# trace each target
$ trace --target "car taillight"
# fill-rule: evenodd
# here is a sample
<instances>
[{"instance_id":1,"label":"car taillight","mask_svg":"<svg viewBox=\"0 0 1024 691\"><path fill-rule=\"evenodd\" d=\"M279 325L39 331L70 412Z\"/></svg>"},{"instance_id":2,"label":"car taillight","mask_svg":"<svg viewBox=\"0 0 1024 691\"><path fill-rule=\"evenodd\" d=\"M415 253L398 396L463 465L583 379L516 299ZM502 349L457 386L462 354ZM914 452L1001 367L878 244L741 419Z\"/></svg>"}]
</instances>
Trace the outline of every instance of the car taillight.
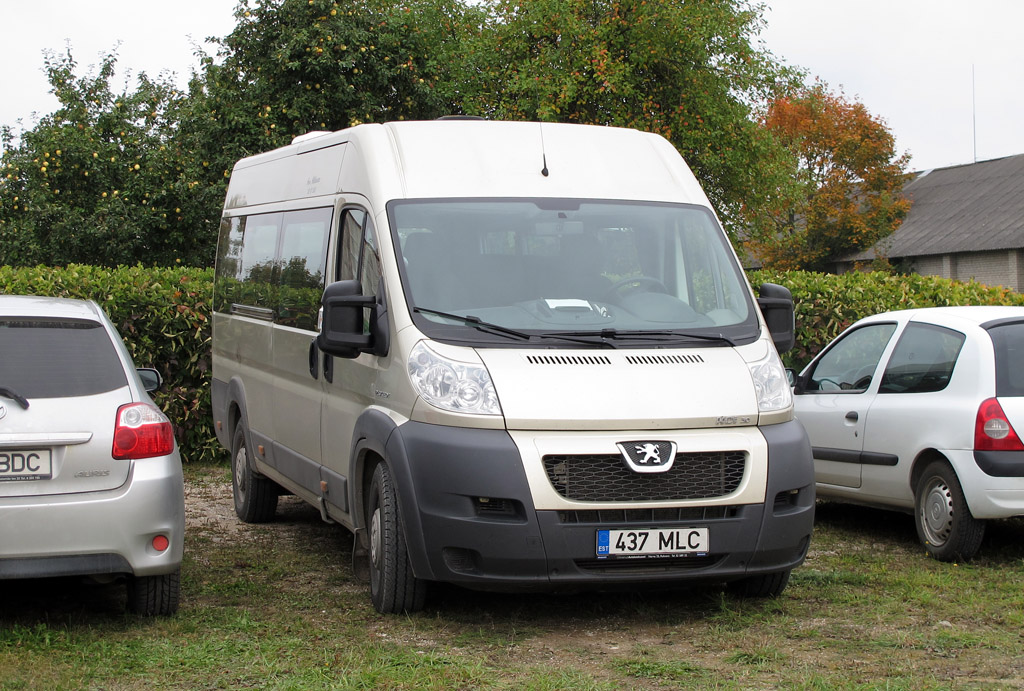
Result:
<instances>
[{"instance_id":1,"label":"car taillight","mask_svg":"<svg viewBox=\"0 0 1024 691\"><path fill-rule=\"evenodd\" d=\"M1024 450L1024 446L1009 421L998 401L993 397L982 402L979 407L976 419L974 450L1003 451L1001 450L1018 451Z\"/></svg>"},{"instance_id":2,"label":"car taillight","mask_svg":"<svg viewBox=\"0 0 1024 691\"><path fill-rule=\"evenodd\" d=\"M158 409L146 403L134 403L120 406L117 413L113 441L112 456L116 459L139 459L165 455L172 452L174 445L173 429L167 417Z\"/></svg>"}]
</instances>

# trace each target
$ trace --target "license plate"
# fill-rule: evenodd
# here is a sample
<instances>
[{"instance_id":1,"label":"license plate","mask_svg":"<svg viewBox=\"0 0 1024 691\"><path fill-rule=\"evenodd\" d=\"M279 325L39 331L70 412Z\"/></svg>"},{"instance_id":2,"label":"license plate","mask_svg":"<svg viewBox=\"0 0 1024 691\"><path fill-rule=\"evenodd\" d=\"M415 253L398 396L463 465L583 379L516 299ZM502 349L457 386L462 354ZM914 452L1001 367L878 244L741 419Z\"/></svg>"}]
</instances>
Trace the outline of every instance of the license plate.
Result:
<instances>
[{"instance_id":1,"label":"license plate","mask_svg":"<svg viewBox=\"0 0 1024 691\"><path fill-rule=\"evenodd\" d=\"M636 557L682 555L706 555L709 550L709 528L674 528L669 529L603 530L597 530L597 557Z\"/></svg>"},{"instance_id":2,"label":"license plate","mask_svg":"<svg viewBox=\"0 0 1024 691\"><path fill-rule=\"evenodd\" d=\"M51 450L0 450L0 481L20 481L50 479L52 475L52 457Z\"/></svg>"}]
</instances>

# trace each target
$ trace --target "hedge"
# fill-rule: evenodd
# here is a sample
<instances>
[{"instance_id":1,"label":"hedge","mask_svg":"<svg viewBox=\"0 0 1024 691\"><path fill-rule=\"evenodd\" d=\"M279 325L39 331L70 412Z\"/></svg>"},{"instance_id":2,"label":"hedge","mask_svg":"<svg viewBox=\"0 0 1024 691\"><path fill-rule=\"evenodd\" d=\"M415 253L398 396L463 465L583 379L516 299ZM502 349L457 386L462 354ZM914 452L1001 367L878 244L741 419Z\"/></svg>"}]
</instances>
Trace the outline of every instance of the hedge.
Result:
<instances>
[{"instance_id":1,"label":"hedge","mask_svg":"<svg viewBox=\"0 0 1024 691\"><path fill-rule=\"evenodd\" d=\"M183 459L189 462L207 462L224 457L213 431L210 400L211 344L210 321L213 273L212 269L122 267L110 269L84 265L70 265L64 268L38 267L22 268L0 267L0 293L46 295L94 300L104 309L122 336L137 366L158 368L164 379L164 386L152 397L173 422Z\"/></svg>"},{"instance_id":2,"label":"hedge","mask_svg":"<svg viewBox=\"0 0 1024 691\"><path fill-rule=\"evenodd\" d=\"M748 271L748 278L755 289L763 282L777 283L791 289L796 311L796 346L782 357L787 366L801 369L832 339L860 318L881 312L922 307L958 305L1024 305L1024 295L999 287L991 287L973 281L960 282L933 276L912 275L900 276L877 272L866 273L854 272L838 275L796 271L795 272Z\"/></svg>"},{"instance_id":3,"label":"hedge","mask_svg":"<svg viewBox=\"0 0 1024 691\"><path fill-rule=\"evenodd\" d=\"M211 269L122 267L113 270L83 265L72 265L62 268L39 267L16 269L0 266L0 293L44 295L91 299L102 306L122 335L137 365L157 367L165 378L164 388L153 397L174 423L183 458L188 462L209 462L227 458L214 436L210 399L211 353L210 321L213 273ZM1024 305L1024 295L1004 289L925 276L897 276L881 273L851 273L838 276L805 272L752 271L747 275L755 287L764 282L780 283L792 291L796 305L797 346L783 357L788 366L801 368L830 340L860 317L883 311L928 306L972 304Z\"/></svg>"}]
</instances>

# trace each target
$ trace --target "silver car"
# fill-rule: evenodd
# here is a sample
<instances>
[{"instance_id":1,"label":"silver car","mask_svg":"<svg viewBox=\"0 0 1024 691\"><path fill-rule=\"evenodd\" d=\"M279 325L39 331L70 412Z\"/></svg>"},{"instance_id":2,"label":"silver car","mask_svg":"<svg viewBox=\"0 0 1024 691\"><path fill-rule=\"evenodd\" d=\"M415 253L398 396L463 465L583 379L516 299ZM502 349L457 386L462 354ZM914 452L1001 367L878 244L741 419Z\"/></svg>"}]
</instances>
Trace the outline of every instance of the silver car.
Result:
<instances>
[{"instance_id":1,"label":"silver car","mask_svg":"<svg viewBox=\"0 0 1024 691\"><path fill-rule=\"evenodd\" d=\"M178 609L184 532L184 498L181 462L170 422L147 395L161 384L156 370L138 370L112 324L96 303L76 300L0 295L0 580L66 576L89 576L103 582L123 577L127 584L127 610L144 615L170 615Z\"/></svg>"},{"instance_id":2,"label":"silver car","mask_svg":"<svg viewBox=\"0 0 1024 691\"><path fill-rule=\"evenodd\" d=\"M806 367L795 384L795 411L808 433L813 449L817 496L905 511L914 514L919 539L929 554L943 561L969 560L980 549L987 520L1024 515L1024 443L1019 435L1024 433L1024 308L1005 306L961 306L893 311L864 318L848 328Z\"/></svg>"}]
</instances>

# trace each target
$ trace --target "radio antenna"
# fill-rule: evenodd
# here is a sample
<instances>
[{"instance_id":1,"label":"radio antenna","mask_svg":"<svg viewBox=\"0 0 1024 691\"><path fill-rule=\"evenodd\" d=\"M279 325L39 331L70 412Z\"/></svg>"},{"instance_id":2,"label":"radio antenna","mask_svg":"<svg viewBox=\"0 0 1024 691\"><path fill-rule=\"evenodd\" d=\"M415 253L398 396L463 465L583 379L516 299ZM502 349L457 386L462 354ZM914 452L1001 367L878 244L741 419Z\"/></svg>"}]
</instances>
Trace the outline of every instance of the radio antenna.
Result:
<instances>
[{"instance_id":1,"label":"radio antenna","mask_svg":"<svg viewBox=\"0 0 1024 691\"><path fill-rule=\"evenodd\" d=\"M540 137L542 148L542 161L543 165L541 173L544 177L549 177L549 172L546 160L546 149L544 139L543 131L543 127L542 123L538 123L540 130Z\"/></svg>"}]
</instances>

